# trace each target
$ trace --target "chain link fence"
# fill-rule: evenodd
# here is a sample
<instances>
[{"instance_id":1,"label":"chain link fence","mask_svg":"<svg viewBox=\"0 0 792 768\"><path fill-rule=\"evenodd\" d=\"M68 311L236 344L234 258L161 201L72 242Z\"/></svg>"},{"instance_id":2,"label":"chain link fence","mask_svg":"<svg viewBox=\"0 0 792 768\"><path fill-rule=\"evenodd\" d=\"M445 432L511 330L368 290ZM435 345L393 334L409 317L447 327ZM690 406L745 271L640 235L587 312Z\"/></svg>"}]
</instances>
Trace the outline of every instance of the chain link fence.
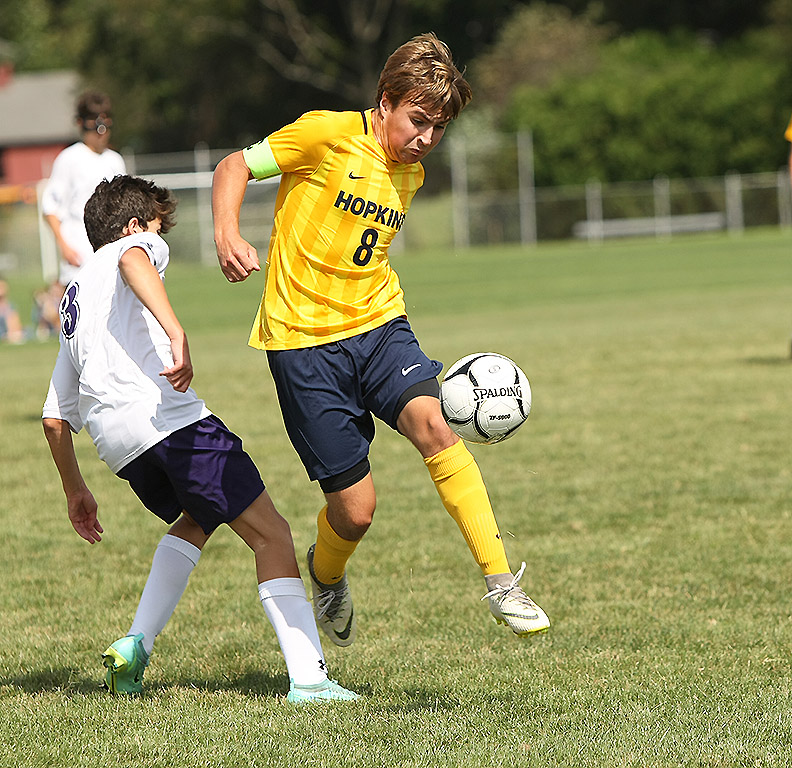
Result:
<instances>
[{"instance_id":1,"label":"chain link fence","mask_svg":"<svg viewBox=\"0 0 792 768\"><path fill-rule=\"evenodd\" d=\"M396 253L405 249L442 248L515 243L530 247L541 241L578 238L594 243L613 237L647 236L674 237L688 232L725 230L734 234L753 226L792 226L792 197L788 170L696 179L669 179L661 176L648 181L608 183L592 180L585 184L553 187L535 187L533 172L533 149L530 133L511 135L493 135L482 141L455 136L440 145L425 161L426 179L393 246ZM200 146L190 153L126 156L128 170L172 189L178 198L177 225L168 236L173 259L215 265L211 217L211 181L213 168L230 150L213 150ZM4 194L0 187L0 272L37 272L48 278L56 273L57 255L51 234L41 220L35 190L23 190L20 195ZM278 179L250 183L241 215L242 234L263 253L268 245Z\"/></svg>"}]
</instances>

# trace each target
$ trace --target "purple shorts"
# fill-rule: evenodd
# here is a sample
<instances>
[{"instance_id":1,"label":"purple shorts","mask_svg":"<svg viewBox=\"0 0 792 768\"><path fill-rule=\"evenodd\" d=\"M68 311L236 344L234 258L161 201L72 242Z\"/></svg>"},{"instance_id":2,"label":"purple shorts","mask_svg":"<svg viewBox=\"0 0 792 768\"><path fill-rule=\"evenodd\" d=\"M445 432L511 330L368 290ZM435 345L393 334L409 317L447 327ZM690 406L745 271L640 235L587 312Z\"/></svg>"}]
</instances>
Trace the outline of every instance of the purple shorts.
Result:
<instances>
[{"instance_id":1,"label":"purple shorts","mask_svg":"<svg viewBox=\"0 0 792 768\"><path fill-rule=\"evenodd\" d=\"M118 471L118 476L127 481L146 508L169 524L175 522L184 510L208 535L221 524L232 522L264 491L265 486L253 461L243 449L241 439L227 428L219 418L212 415L171 434Z\"/></svg>"}]
</instances>

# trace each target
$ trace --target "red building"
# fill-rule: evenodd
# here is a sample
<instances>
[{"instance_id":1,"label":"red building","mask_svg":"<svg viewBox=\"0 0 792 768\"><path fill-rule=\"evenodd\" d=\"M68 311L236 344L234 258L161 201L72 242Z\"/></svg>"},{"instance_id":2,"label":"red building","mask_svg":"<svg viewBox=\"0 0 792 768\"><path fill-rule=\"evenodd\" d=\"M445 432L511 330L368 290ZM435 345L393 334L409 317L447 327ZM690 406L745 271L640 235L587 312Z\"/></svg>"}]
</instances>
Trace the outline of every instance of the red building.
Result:
<instances>
[{"instance_id":1,"label":"red building","mask_svg":"<svg viewBox=\"0 0 792 768\"><path fill-rule=\"evenodd\" d=\"M21 187L32 187L40 180L49 176L54 159L61 150L79 138L75 118L75 103L79 94L80 82L76 72L61 70L15 74L12 65L0 63L0 199Z\"/></svg>"}]
</instances>

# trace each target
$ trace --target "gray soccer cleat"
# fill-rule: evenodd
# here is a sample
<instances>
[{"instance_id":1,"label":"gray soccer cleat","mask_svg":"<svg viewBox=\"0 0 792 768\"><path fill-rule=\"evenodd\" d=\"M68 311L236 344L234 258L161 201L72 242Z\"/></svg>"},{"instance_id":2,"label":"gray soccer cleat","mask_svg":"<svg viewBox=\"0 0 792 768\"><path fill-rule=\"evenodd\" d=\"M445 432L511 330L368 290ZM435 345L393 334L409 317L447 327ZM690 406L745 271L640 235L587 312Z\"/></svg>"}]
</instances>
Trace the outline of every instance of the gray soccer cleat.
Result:
<instances>
[{"instance_id":1,"label":"gray soccer cleat","mask_svg":"<svg viewBox=\"0 0 792 768\"><path fill-rule=\"evenodd\" d=\"M326 585L322 583L315 577L313 568L314 544L309 549L307 555L312 590L314 614L318 625L334 644L344 647L351 645L356 637L356 620L346 574L338 583L331 585Z\"/></svg>"}]
</instances>

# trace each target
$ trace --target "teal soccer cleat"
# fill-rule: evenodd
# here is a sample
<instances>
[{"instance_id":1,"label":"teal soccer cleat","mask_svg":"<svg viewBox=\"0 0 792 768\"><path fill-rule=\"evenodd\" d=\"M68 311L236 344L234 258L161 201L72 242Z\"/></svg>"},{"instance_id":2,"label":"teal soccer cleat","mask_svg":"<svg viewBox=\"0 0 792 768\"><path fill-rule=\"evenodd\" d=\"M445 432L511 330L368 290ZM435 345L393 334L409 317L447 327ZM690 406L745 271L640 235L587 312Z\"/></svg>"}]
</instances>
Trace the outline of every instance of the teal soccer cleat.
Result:
<instances>
[{"instance_id":1,"label":"teal soccer cleat","mask_svg":"<svg viewBox=\"0 0 792 768\"><path fill-rule=\"evenodd\" d=\"M107 669L105 681L108 689L114 694L140 694L142 690L142 680L145 669L149 662L149 657L142 645L143 633L132 636L126 636L114 642L102 655L102 663Z\"/></svg>"},{"instance_id":2,"label":"teal soccer cleat","mask_svg":"<svg viewBox=\"0 0 792 768\"><path fill-rule=\"evenodd\" d=\"M342 687L335 681L327 679L319 684L304 686L295 685L294 681L290 679L290 689L286 699L291 703L296 704L311 704L326 701L350 701L359 699L359 695Z\"/></svg>"}]
</instances>

